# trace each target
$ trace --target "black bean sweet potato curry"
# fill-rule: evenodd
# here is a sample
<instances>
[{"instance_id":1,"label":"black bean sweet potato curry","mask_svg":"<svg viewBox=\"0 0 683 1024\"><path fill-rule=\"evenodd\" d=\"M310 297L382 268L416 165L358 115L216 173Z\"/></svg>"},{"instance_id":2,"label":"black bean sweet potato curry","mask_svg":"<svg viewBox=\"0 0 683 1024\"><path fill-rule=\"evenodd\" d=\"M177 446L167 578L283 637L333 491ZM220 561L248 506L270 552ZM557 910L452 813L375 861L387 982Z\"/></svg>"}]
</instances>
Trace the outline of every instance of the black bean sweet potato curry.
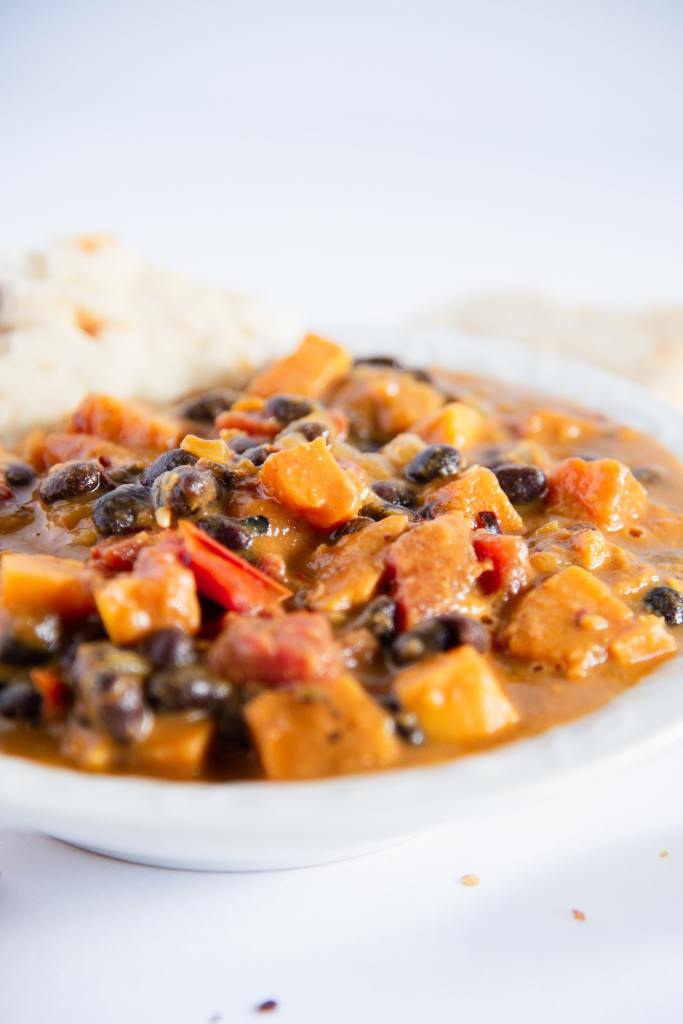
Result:
<instances>
[{"instance_id":1,"label":"black bean sweet potato curry","mask_svg":"<svg viewBox=\"0 0 683 1024\"><path fill-rule=\"evenodd\" d=\"M678 649L677 630L683 619L683 469L651 439L570 406L462 374L407 369L385 356L354 361L337 343L309 334L294 352L239 385L191 396L164 410L149 409L102 394L86 396L69 420L50 432L34 432L0 461L0 750L89 770L204 779L244 778L299 779L417 764L457 756L542 730L598 708Z\"/></svg>"}]
</instances>

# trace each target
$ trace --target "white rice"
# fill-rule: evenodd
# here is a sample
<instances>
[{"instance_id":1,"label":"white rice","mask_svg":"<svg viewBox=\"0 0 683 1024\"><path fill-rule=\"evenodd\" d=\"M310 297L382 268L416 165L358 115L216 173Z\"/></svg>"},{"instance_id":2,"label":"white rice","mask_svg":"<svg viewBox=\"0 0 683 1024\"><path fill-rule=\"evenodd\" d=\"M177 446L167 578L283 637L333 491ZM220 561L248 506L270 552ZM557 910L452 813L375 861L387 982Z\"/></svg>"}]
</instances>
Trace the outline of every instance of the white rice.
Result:
<instances>
[{"instance_id":1,"label":"white rice","mask_svg":"<svg viewBox=\"0 0 683 1024\"><path fill-rule=\"evenodd\" d=\"M0 272L0 437L9 441L32 426L54 423L74 408L86 393L96 391L154 402L168 401L190 391L225 381L294 343L299 328L289 319L271 314L249 298L212 287L165 269L147 266L120 244L106 237L83 237L59 241L42 252L28 252L6 260Z\"/></svg>"}]
</instances>

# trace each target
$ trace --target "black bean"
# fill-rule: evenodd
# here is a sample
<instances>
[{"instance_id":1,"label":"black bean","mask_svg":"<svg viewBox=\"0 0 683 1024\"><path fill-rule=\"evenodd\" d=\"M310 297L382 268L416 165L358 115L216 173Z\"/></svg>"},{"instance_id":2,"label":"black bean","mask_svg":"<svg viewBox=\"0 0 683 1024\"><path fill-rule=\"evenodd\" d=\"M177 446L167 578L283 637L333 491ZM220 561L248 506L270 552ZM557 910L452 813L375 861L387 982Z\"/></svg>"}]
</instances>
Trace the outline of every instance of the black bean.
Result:
<instances>
[{"instance_id":1,"label":"black bean","mask_svg":"<svg viewBox=\"0 0 683 1024\"><path fill-rule=\"evenodd\" d=\"M12 487L20 487L27 486L35 481L36 477L36 473L32 467L23 463L15 462L6 466L4 472L7 483Z\"/></svg>"},{"instance_id":2,"label":"black bean","mask_svg":"<svg viewBox=\"0 0 683 1024\"><path fill-rule=\"evenodd\" d=\"M102 476L102 484L113 489L124 484L139 482L141 476L145 468L143 464L137 463L133 463L128 465L119 466L104 469Z\"/></svg>"},{"instance_id":3,"label":"black bean","mask_svg":"<svg viewBox=\"0 0 683 1024\"><path fill-rule=\"evenodd\" d=\"M98 532L104 536L124 534L135 530L147 528L155 523L150 493L145 486L137 484L125 484L98 498L93 504L92 513L93 522Z\"/></svg>"},{"instance_id":4,"label":"black bean","mask_svg":"<svg viewBox=\"0 0 683 1024\"><path fill-rule=\"evenodd\" d=\"M494 472L502 489L513 504L527 504L544 497L547 492L547 478L544 472L537 466L508 463L495 467Z\"/></svg>"},{"instance_id":5,"label":"black bean","mask_svg":"<svg viewBox=\"0 0 683 1024\"><path fill-rule=\"evenodd\" d=\"M416 380L422 383L433 384L433 380L432 376L428 371L421 368L409 368L407 372Z\"/></svg>"},{"instance_id":6,"label":"black bean","mask_svg":"<svg viewBox=\"0 0 683 1024\"><path fill-rule=\"evenodd\" d=\"M209 391L191 399L184 405L182 412L185 417L201 422L212 423L220 413L231 408L238 396L235 392L225 389Z\"/></svg>"},{"instance_id":7,"label":"black bean","mask_svg":"<svg viewBox=\"0 0 683 1024\"><path fill-rule=\"evenodd\" d=\"M230 683L216 676L202 665L186 665L154 673L147 682L147 696L152 707L169 711L208 708L214 707L229 695L232 688Z\"/></svg>"},{"instance_id":8,"label":"black bean","mask_svg":"<svg viewBox=\"0 0 683 1024\"><path fill-rule=\"evenodd\" d=\"M299 433L309 442L315 440L319 437L328 438L331 432L330 426L317 421L307 420L300 421L302 422L294 421L280 434L287 435L293 433Z\"/></svg>"},{"instance_id":9,"label":"black bean","mask_svg":"<svg viewBox=\"0 0 683 1024\"><path fill-rule=\"evenodd\" d=\"M490 638L488 632L478 621L457 613L451 613L425 620L413 629L398 636L394 641L391 648L391 659L397 665L405 665L429 655L446 651L465 644L470 645L482 653L490 648Z\"/></svg>"},{"instance_id":10,"label":"black bean","mask_svg":"<svg viewBox=\"0 0 683 1024\"><path fill-rule=\"evenodd\" d=\"M27 681L19 680L9 684L0 690L0 716L13 721L22 722L32 725L37 725L40 721L42 709L42 697L32 684Z\"/></svg>"},{"instance_id":11,"label":"black bean","mask_svg":"<svg viewBox=\"0 0 683 1024\"><path fill-rule=\"evenodd\" d=\"M96 462L73 462L55 468L40 484L39 493L42 500L47 503L68 499L91 493L98 489L102 481L102 471Z\"/></svg>"},{"instance_id":12,"label":"black bean","mask_svg":"<svg viewBox=\"0 0 683 1024\"><path fill-rule=\"evenodd\" d=\"M386 367L394 369L403 369L402 364L395 357L380 355L361 357L354 359L354 366L366 365L370 365Z\"/></svg>"},{"instance_id":13,"label":"black bean","mask_svg":"<svg viewBox=\"0 0 683 1024\"><path fill-rule=\"evenodd\" d=\"M252 462L254 466L259 467L263 465L273 450L269 446L261 445L248 448L242 453L242 457Z\"/></svg>"},{"instance_id":14,"label":"black bean","mask_svg":"<svg viewBox=\"0 0 683 1024\"><path fill-rule=\"evenodd\" d=\"M169 669L190 664L196 660L196 650L194 642L191 636L183 630L178 628L169 628L154 632L145 638L138 646L140 653L145 657L158 669Z\"/></svg>"},{"instance_id":15,"label":"black bean","mask_svg":"<svg viewBox=\"0 0 683 1024\"><path fill-rule=\"evenodd\" d=\"M152 462L143 472L140 477L140 483L148 487L162 474L183 465L194 465L198 458L193 454L180 448L176 448L165 452Z\"/></svg>"},{"instance_id":16,"label":"black bean","mask_svg":"<svg viewBox=\"0 0 683 1024\"><path fill-rule=\"evenodd\" d=\"M237 435L228 441L229 447L237 454L241 454L254 446L254 439L253 435Z\"/></svg>"},{"instance_id":17,"label":"black bean","mask_svg":"<svg viewBox=\"0 0 683 1024\"><path fill-rule=\"evenodd\" d=\"M338 527L329 534L329 542L333 544L338 542L343 537L358 532L376 520L369 516L357 516Z\"/></svg>"},{"instance_id":18,"label":"black bean","mask_svg":"<svg viewBox=\"0 0 683 1024\"><path fill-rule=\"evenodd\" d=\"M413 507L416 503L416 496L414 490L401 480L385 480L376 482L372 485L372 489L375 494L384 501L391 505L409 508Z\"/></svg>"},{"instance_id":19,"label":"black bean","mask_svg":"<svg viewBox=\"0 0 683 1024\"><path fill-rule=\"evenodd\" d=\"M477 528L485 530L493 534L500 534L502 531L498 520L494 512L488 511L482 511L477 514L476 520Z\"/></svg>"},{"instance_id":20,"label":"black bean","mask_svg":"<svg viewBox=\"0 0 683 1024\"><path fill-rule=\"evenodd\" d=\"M633 474L639 482L645 485L660 485L666 481L666 473L661 467L644 465L633 467L632 470ZM8 476L8 482L12 483Z\"/></svg>"},{"instance_id":21,"label":"black bean","mask_svg":"<svg viewBox=\"0 0 683 1024\"><path fill-rule=\"evenodd\" d=\"M430 445L413 458L404 469L404 474L408 480L417 483L426 484L438 478L451 476L457 473L461 463L461 455L458 449L446 444Z\"/></svg>"},{"instance_id":22,"label":"black bean","mask_svg":"<svg viewBox=\"0 0 683 1024\"><path fill-rule=\"evenodd\" d=\"M208 470L201 470L193 466L183 465L166 472L156 478L152 487L152 498L155 509L168 508L178 517L186 517L194 513L204 511L217 502L219 497L219 486L214 474Z\"/></svg>"},{"instance_id":23,"label":"black bean","mask_svg":"<svg viewBox=\"0 0 683 1024\"><path fill-rule=\"evenodd\" d=\"M421 746L425 741L425 735L420 725L417 715L413 712L403 710L399 710L394 716L394 720L396 727L396 731L400 737L412 746Z\"/></svg>"},{"instance_id":24,"label":"black bean","mask_svg":"<svg viewBox=\"0 0 683 1024\"><path fill-rule=\"evenodd\" d=\"M662 585L656 587L649 591L644 600L645 608L664 619L668 626L677 626L683 624L683 594L671 587Z\"/></svg>"},{"instance_id":25,"label":"black bean","mask_svg":"<svg viewBox=\"0 0 683 1024\"><path fill-rule=\"evenodd\" d=\"M313 407L310 402L297 396L285 395L275 395L268 399L265 406L265 411L268 416L274 418L284 426L295 420L303 418L312 412Z\"/></svg>"},{"instance_id":26,"label":"black bean","mask_svg":"<svg viewBox=\"0 0 683 1024\"><path fill-rule=\"evenodd\" d=\"M71 667L70 676L75 686L77 716L95 727L101 727L115 740L120 743L133 742L145 736L149 723L149 713L145 707L143 687L144 679L150 668L149 661L134 652L118 648L108 642L81 643Z\"/></svg>"},{"instance_id":27,"label":"black bean","mask_svg":"<svg viewBox=\"0 0 683 1024\"><path fill-rule=\"evenodd\" d=\"M197 526L219 543L232 550L238 551L247 549L251 545L253 538L253 532L239 520L225 515L218 515L205 516L197 520Z\"/></svg>"},{"instance_id":28,"label":"black bean","mask_svg":"<svg viewBox=\"0 0 683 1024\"><path fill-rule=\"evenodd\" d=\"M29 629L21 627L21 623L17 621L3 620L0 626L0 661L13 666L28 666L41 664L48 660L58 652L62 639L62 629L60 617L52 615L45 618L37 625Z\"/></svg>"},{"instance_id":29,"label":"black bean","mask_svg":"<svg viewBox=\"0 0 683 1024\"><path fill-rule=\"evenodd\" d=\"M354 628L368 628L380 643L386 644L392 641L396 634L397 606L391 598L385 595L381 595L373 600L362 610L353 623Z\"/></svg>"},{"instance_id":30,"label":"black bean","mask_svg":"<svg viewBox=\"0 0 683 1024\"><path fill-rule=\"evenodd\" d=\"M268 534L270 527L270 522L266 516L262 515L253 515L240 520L240 524L247 529L255 536L259 536Z\"/></svg>"}]
</instances>

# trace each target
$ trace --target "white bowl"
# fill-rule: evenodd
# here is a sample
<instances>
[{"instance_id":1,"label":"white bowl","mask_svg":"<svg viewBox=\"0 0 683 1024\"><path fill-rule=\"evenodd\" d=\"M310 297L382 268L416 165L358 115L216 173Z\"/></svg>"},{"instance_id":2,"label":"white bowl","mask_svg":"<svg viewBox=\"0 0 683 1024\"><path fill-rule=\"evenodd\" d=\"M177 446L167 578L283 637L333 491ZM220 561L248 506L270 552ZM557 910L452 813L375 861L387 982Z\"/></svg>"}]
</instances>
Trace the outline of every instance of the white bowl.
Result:
<instances>
[{"instance_id":1,"label":"white bowl","mask_svg":"<svg viewBox=\"0 0 683 1024\"><path fill-rule=\"evenodd\" d=\"M379 848L443 823L485 813L574 784L683 735L683 666L678 658L666 664L603 709L579 721L489 752L431 767L300 783L243 782L219 784L181 783L124 777L92 775L0 755L0 815L7 824L34 829L85 848L127 860L168 867L211 870L256 870L297 867L341 859ZM398 353L407 361L486 373L573 399L656 436L679 455L683 454L683 416L628 382L571 360L529 352L510 343L490 342L431 331L362 331L336 332L356 351Z\"/></svg>"}]
</instances>

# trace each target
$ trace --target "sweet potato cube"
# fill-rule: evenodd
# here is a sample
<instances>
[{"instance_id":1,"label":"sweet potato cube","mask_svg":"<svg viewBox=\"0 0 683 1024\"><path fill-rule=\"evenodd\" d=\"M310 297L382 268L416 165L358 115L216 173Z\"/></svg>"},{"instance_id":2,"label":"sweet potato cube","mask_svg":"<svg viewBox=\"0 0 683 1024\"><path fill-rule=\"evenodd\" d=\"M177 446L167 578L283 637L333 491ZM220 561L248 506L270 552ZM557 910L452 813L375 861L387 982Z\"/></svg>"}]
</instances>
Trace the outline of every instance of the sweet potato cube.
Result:
<instances>
[{"instance_id":1,"label":"sweet potato cube","mask_svg":"<svg viewBox=\"0 0 683 1024\"><path fill-rule=\"evenodd\" d=\"M549 504L571 513L585 516L609 531L621 530L630 522L639 518L645 510L647 503L647 493L626 465L614 459L603 459L588 461L578 458L569 458L560 463L549 476Z\"/></svg>"},{"instance_id":2,"label":"sweet potato cube","mask_svg":"<svg viewBox=\"0 0 683 1024\"><path fill-rule=\"evenodd\" d=\"M445 485L433 494L431 500L431 507L435 516L448 511L462 514L473 530L477 527L479 515L483 512L491 512L495 515L502 530L506 533L517 533L523 530L523 521L501 487L494 473L487 468L475 466L456 479Z\"/></svg>"},{"instance_id":3,"label":"sweet potato cube","mask_svg":"<svg viewBox=\"0 0 683 1024\"><path fill-rule=\"evenodd\" d=\"M268 691L251 700L245 709L245 716L266 775L273 780L306 779L381 768L397 762L400 748L390 718L352 676L342 676L335 681L314 687L300 687Z\"/></svg>"},{"instance_id":4,"label":"sweet potato cube","mask_svg":"<svg viewBox=\"0 0 683 1024\"><path fill-rule=\"evenodd\" d=\"M351 410L363 421L371 425L374 434L388 440L403 432L410 430L414 423L434 412L443 405L443 398L437 390L429 384L418 380L408 374L382 368L363 366L355 369L348 382L343 385L335 399L346 409Z\"/></svg>"},{"instance_id":5,"label":"sweet potato cube","mask_svg":"<svg viewBox=\"0 0 683 1024\"><path fill-rule=\"evenodd\" d=\"M73 560L42 554L6 553L0 564L0 605L14 615L32 615L40 617L50 614L56 614L68 618L78 618L93 612L95 605L92 592L91 575L83 563Z\"/></svg>"},{"instance_id":6,"label":"sweet potato cube","mask_svg":"<svg viewBox=\"0 0 683 1024\"><path fill-rule=\"evenodd\" d=\"M206 761L215 730L211 717L193 712L156 715L151 732L127 752L127 768L156 773L173 778L192 778L200 775Z\"/></svg>"},{"instance_id":7,"label":"sweet potato cube","mask_svg":"<svg viewBox=\"0 0 683 1024\"><path fill-rule=\"evenodd\" d=\"M45 434L41 431L33 431L26 439L22 447L25 456L36 469L42 471L62 462L75 461L88 461L92 459L103 459L109 465L129 464L134 461L133 453L127 448L92 434L59 432Z\"/></svg>"},{"instance_id":8,"label":"sweet potato cube","mask_svg":"<svg viewBox=\"0 0 683 1024\"><path fill-rule=\"evenodd\" d=\"M520 537L501 534L493 534L484 530L475 532L473 540L474 549L477 556L481 561L491 562L491 568L486 570L480 578L480 584L486 593L498 593L505 597L509 597L519 593L528 586L531 581L533 574L526 542Z\"/></svg>"},{"instance_id":9,"label":"sweet potato cube","mask_svg":"<svg viewBox=\"0 0 683 1024\"><path fill-rule=\"evenodd\" d=\"M667 628L661 618L650 614L635 615L633 622L610 644L609 652L619 664L632 665L659 658L674 653L677 649L677 644L672 634Z\"/></svg>"},{"instance_id":10,"label":"sweet potato cube","mask_svg":"<svg viewBox=\"0 0 683 1024\"><path fill-rule=\"evenodd\" d=\"M316 585L311 597L311 606L320 611L331 612L343 612L367 601L373 596L381 578L384 574L388 545L407 530L408 520L405 515L390 515L386 519L370 524L360 531L342 538L332 547L323 544L313 555L308 566L315 573Z\"/></svg>"},{"instance_id":11,"label":"sweet potato cube","mask_svg":"<svg viewBox=\"0 0 683 1024\"><path fill-rule=\"evenodd\" d=\"M409 629L424 619L440 614L457 610L467 611L471 589L484 568L475 555L468 526L459 515L443 515L434 520L422 523L409 530L391 545L386 560L387 569L403 627Z\"/></svg>"},{"instance_id":12,"label":"sweet potato cube","mask_svg":"<svg viewBox=\"0 0 683 1024\"><path fill-rule=\"evenodd\" d=\"M265 368L252 379L248 389L251 394L266 397L279 393L305 395L311 397L320 397L337 382L347 374L352 364L351 356L344 348L335 343L314 334L307 334L294 352Z\"/></svg>"},{"instance_id":13,"label":"sweet potato cube","mask_svg":"<svg viewBox=\"0 0 683 1024\"><path fill-rule=\"evenodd\" d=\"M134 448L165 449L173 447L184 433L179 424L157 412L140 405L103 394L90 394L85 397L72 415L69 428L74 432L96 435L109 441Z\"/></svg>"},{"instance_id":14,"label":"sweet potato cube","mask_svg":"<svg viewBox=\"0 0 683 1024\"><path fill-rule=\"evenodd\" d=\"M479 441L483 437L484 421L483 416L475 407L463 402L455 401L447 404L414 424L413 431L421 437L429 444L444 443L460 448L464 448Z\"/></svg>"},{"instance_id":15,"label":"sweet potato cube","mask_svg":"<svg viewBox=\"0 0 683 1024\"><path fill-rule=\"evenodd\" d=\"M486 658L470 646L462 646L452 651L432 657L400 672L395 678L394 685L402 706L417 715L421 726L429 739L436 741L463 743L473 742L493 736L517 723L519 715L502 688Z\"/></svg>"},{"instance_id":16,"label":"sweet potato cube","mask_svg":"<svg viewBox=\"0 0 683 1024\"><path fill-rule=\"evenodd\" d=\"M607 585L579 566L570 566L550 577L526 594L513 614L504 633L504 638L512 655L557 667L570 678L583 678L592 668L606 660L610 644L633 620L633 612L613 594Z\"/></svg>"},{"instance_id":17,"label":"sweet potato cube","mask_svg":"<svg viewBox=\"0 0 683 1024\"><path fill-rule=\"evenodd\" d=\"M361 493L354 479L336 462L323 438L316 438L314 441L274 453L266 461L261 468L260 477L265 487L282 505L299 514L314 527L325 530L332 529L356 515L362 504Z\"/></svg>"},{"instance_id":18,"label":"sweet potato cube","mask_svg":"<svg viewBox=\"0 0 683 1024\"><path fill-rule=\"evenodd\" d=\"M160 629L180 628L192 634L198 630L201 616L194 574L180 563L176 551L169 547L151 546L142 550L137 558L132 572L121 574L97 586L95 597L97 607L107 632L115 644L131 644Z\"/></svg>"}]
</instances>

